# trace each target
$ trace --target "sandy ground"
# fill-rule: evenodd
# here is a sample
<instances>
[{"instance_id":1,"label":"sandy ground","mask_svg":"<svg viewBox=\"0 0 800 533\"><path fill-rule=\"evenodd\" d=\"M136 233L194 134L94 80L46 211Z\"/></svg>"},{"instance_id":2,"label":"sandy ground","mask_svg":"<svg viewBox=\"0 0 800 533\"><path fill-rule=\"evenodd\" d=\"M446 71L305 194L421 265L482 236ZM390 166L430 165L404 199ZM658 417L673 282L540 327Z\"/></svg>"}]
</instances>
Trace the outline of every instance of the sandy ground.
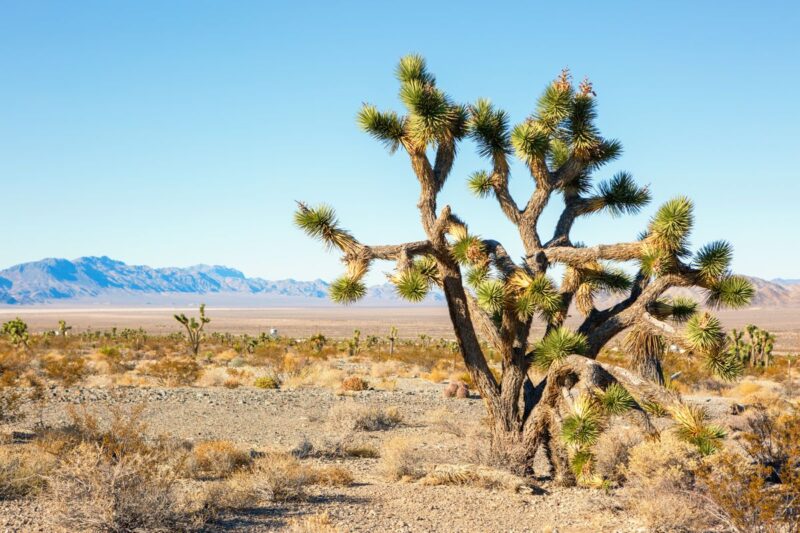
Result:
<instances>
[{"instance_id":1,"label":"sandy ground","mask_svg":"<svg viewBox=\"0 0 800 533\"><path fill-rule=\"evenodd\" d=\"M360 329L363 335L385 335L392 325L397 326L400 337L415 338L421 334L452 339L453 335L446 307L415 307L372 308L359 307L274 308L208 308L207 313L212 319L208 331L256 334L276 328L279 334L294 337L305 337L319 332L331 338L351 336L353 329ZM67 308L45 307L0 307L0 322L18 316L24 319L34 331L55 329L59 319L66 320L76 331L118 328L143 328L152 333L163 334L181 330L172 317L175 312L197 312L194 308L175 309L167 308ZM727 328L740 328L752 323L777 334L776 353L800 351L800 308L753 308L738 311L722 310L716 313ZM574 315L567 323L575 325L580 319ZM534 326L534 335L539 334L543 328Z\"/></svg>"},{"instance_id":2,"label":"sandy ground","mask_svg":"<svg viewBox=\"0 0 800 533\"><path fill-rule=\"evenodd\" d=\"M57 426L67 422L69 406L79 406L101 414L112 404L121 405L145 404L149 434L168 435L184 440L225 439L257 451L290 450L305 438L318 446L333 435L326 418L332 406L343 403L398 408L403 416L401 426L389 430L360 432L359 440L378 449L389 439L398 436L420 439L420 454L435 458L436 462L459 463L469 456L469 430L483 417L484 409L481 399L443 399L441 386L409 378L395 391L366 391L345 396L321 389L266 391L254 389L192 388L52 389L42 416L46 424ZM379 459L352 458L342 459L304 459L320 463L336 463L352 472L355 482L347 487L314 487L305 501L271 504L226 516L209 530L214 531L268 531L284 529L294 517L326 512L341 531L462 532L490 531L543 532L647 531L641 522L620 506L626 489L604 491L558 487L540 478L532 491L489 490L478 487L426 486L415 483L389 481L381 472ZM0 501L0 531L45 531L39 513L47 511L29 502ZM431 412L443 410L467 432L467 436L447 433L431 423ZM31 407L28 425L40 415ZM31 430L23 424L3 430Z\"/></svg>"}]
</instances>

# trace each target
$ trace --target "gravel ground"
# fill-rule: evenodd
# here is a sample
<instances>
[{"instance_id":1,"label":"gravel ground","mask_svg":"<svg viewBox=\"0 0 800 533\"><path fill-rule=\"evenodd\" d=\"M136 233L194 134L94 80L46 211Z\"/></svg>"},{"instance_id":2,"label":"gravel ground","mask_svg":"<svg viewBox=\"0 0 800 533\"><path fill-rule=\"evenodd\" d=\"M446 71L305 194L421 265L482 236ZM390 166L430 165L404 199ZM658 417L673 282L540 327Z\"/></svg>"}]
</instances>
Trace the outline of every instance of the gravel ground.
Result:
<instances>
[{"instance_id":1,"label":"gravel ground","mask_svg":"<svg viewBox=\"0 0 800 533\"><path fill-rule=\"evenodd\" d=\"M385 431L359 432L359 439L378 448L387 439L400 434L424 440L426 453L433 453L443 462L460 462L468 450L467 439L440 431L430 423L430 412L445 410L447 418L468 431L477 428L485 410L480 399L459 400L442 398L441 386L409 381L396 391L369 391L340 395L324 389L276 390L205 388L183 388L49 389L48 401L41 415L46 424L56 426L69 422L69 408L86 408L101 415L110 406L143 404L149 433L194 441L209 439L229 440L254 450L289 450L305 438L316 445L332 437L326 418L331 407L346 402L382 407L397 406L405 420L399 427ZM432 486L389 481L380 474L377 459L349 459L335 460L352 471L356 482L348 487L314 487L306 501L267 506L221 519L211 530L232 531L267 531L284 528L292 517L325 512L342 531L441 531L451 532L496 531L646 531L637 519L626 514L618 504L624 489L610 493L552 486L545 480L532 495L470 487ZM43 513L38 502L0 501L0 531L46 531L37 518ZM26 422L5 427L4 431L29 431L41 413L29 406ZM724 412L728 406L716 401L709 403L715 411Z\"/></svg>"}]
</instances>

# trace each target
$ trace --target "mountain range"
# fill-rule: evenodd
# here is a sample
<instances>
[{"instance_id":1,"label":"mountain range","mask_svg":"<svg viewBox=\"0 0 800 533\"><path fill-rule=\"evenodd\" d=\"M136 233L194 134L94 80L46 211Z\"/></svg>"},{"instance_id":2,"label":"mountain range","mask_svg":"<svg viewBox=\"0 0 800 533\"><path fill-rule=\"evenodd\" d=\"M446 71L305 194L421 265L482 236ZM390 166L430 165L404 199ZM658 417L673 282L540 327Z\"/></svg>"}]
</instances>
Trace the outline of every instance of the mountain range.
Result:
<instances>
[{"instance_id":1,"label":"mountain range","mask_svg":"<svg viewBox=\"0 0 800 533\"><path fill-rule=\"evenodd\" d=\"M329 304L328 293L329 283L322 280L304 281L289 279L273 281L247 277L240 271L229 267L216 265L200 265L184 268L171 267L161 268L128 264L104 256L100 257L83 257L73 260L51 258L16 265L0 271L0 304L15 305L58 304L142 304L163 305L196 303L200 301L215 305L252 306ZM390 284L369 287L364 303L376 305L395 305L400 303ZM444 301L441 293L431 293L424 303L433 304Z\"/></svg>"},{"instance_id":2,"label":"mountain range","mask_svg":"<svg viewBox=\"0 0 800 533\"><path fill-rule=\"evenodd\" d=\"M68 304L73 305L178 305L195 304L203 301L211 305L224 305L254 307L263 306L289 306L329 305L328 293L329 283L323 280L303 281L288 279L273 281L247 277L240 271L229 267L216 265L200 265L184 268L171 267L161 268L127 264L104 256L100 257L84 257L73 260L51 258L16 265L0 271L0 305ZM800 280L792 279L765 280L758 278L750 278L757 290L752 306L769 307L800 306ZM397 296L389 283L370 287L361 305L387 306L405 304ZM442 305L444 300L440 291L432 291L423 303L430 305ZM690 294L702 298L697 289L673 289L674 293Z\"/></svg>"}]
</instances>

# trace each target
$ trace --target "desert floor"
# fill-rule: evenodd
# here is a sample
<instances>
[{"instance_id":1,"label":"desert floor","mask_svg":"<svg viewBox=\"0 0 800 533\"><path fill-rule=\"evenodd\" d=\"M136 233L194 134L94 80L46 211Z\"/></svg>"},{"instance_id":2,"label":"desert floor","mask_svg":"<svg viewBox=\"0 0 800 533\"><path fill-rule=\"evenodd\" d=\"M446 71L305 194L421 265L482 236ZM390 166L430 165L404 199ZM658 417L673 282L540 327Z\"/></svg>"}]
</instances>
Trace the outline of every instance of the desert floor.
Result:
<instances>
[{"instance_id":1,"label":"desert floor","mask_svg":"<svg viewBox=\"0 0 800 533\"><path fill-rule=\"evenodd\" d=\"M365 335L385 335L391 325L397 326L401 338L415 338L421 334L437 337L452 338L452 330L446 308L429 306L372 308L359 306L339 307L280 308L208 308L208 314L212 319L207 330L253 335L276 328L281 336L304 337L317 333L333 338L349 337L357 327ZM114 308L0 307L0 322L19 316L28 323L32 331L41 331L56 328L58 320L64 319L78 331L89 329L104 330L112 328L143 328L151 333L160 334L180 331L180 327L171 316L176 312L196 312L195 308L174 309L168 308ZM726 328L741 328L751 323L777 334L776 353L800 352L800 308L753 308L742 310L720 310L715 312ZM534 335L540 334L543 328L534 328ZM567 324L577 323L577 318L572 318Z\"/></svg>"}]
</instances>

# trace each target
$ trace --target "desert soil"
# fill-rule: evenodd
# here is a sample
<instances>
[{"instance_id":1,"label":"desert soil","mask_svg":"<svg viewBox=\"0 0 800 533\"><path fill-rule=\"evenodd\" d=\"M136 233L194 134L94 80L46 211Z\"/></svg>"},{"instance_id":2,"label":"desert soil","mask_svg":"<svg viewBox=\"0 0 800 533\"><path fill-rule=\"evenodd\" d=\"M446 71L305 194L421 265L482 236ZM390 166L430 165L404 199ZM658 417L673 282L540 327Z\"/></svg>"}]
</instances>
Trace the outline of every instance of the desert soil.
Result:
<instances>
[{"instance_id":1,"label":"desert soil","mask_svg":"<svg viewBox=\"0 0 800 533\"><path fill-rule=\"evenodd\" d=\"M379 449L385 440L399 435L420 439L420 454L445 463L462 463L469 454L467 439L441 430L431 422L431 412L444 410L447 418L468 432L478 426L485 412L480 398L450 399L442 397L442 385L411 378L399 380L396 391L366 391L342 395L324 389L278 390L207 388L95 388L49 389L49 400L41 414L45 424L56 426L68 423L70 408L87 409L102 415L109 406L144 404L149 433L194 441L210 439L228 440L255 451L291 450L305 439L318 446L332 438L335 431L326 420L330 407L345 402L384 407L397 406L405 419L399 427L383 431L358 432L360 441ZM311 458L307 461L337 463L353 472L355 483L348 487L314 487L306 501L280 504L267 504L251 511L225 516L210 531L268 531L285 528L292 518L323 512L328 513L333 524L343 531L460 532L495 531L548 531L553 532L646 531L642 524L623 510L620 504L626 496L623 489L607 493L597 490L555 487L543 478L533 483L535 490L526 493L457 486L430 486L386 480L379 469L379 459L350 458L338 460ZM47 511L39 506L10 501L0 503L0 531L46 531L40 517ZM25 423L3 428L24 434L39 417L41 412L29 405ZM711 405L720 415L728 405Z\"/></svg>"}]
</instances>

